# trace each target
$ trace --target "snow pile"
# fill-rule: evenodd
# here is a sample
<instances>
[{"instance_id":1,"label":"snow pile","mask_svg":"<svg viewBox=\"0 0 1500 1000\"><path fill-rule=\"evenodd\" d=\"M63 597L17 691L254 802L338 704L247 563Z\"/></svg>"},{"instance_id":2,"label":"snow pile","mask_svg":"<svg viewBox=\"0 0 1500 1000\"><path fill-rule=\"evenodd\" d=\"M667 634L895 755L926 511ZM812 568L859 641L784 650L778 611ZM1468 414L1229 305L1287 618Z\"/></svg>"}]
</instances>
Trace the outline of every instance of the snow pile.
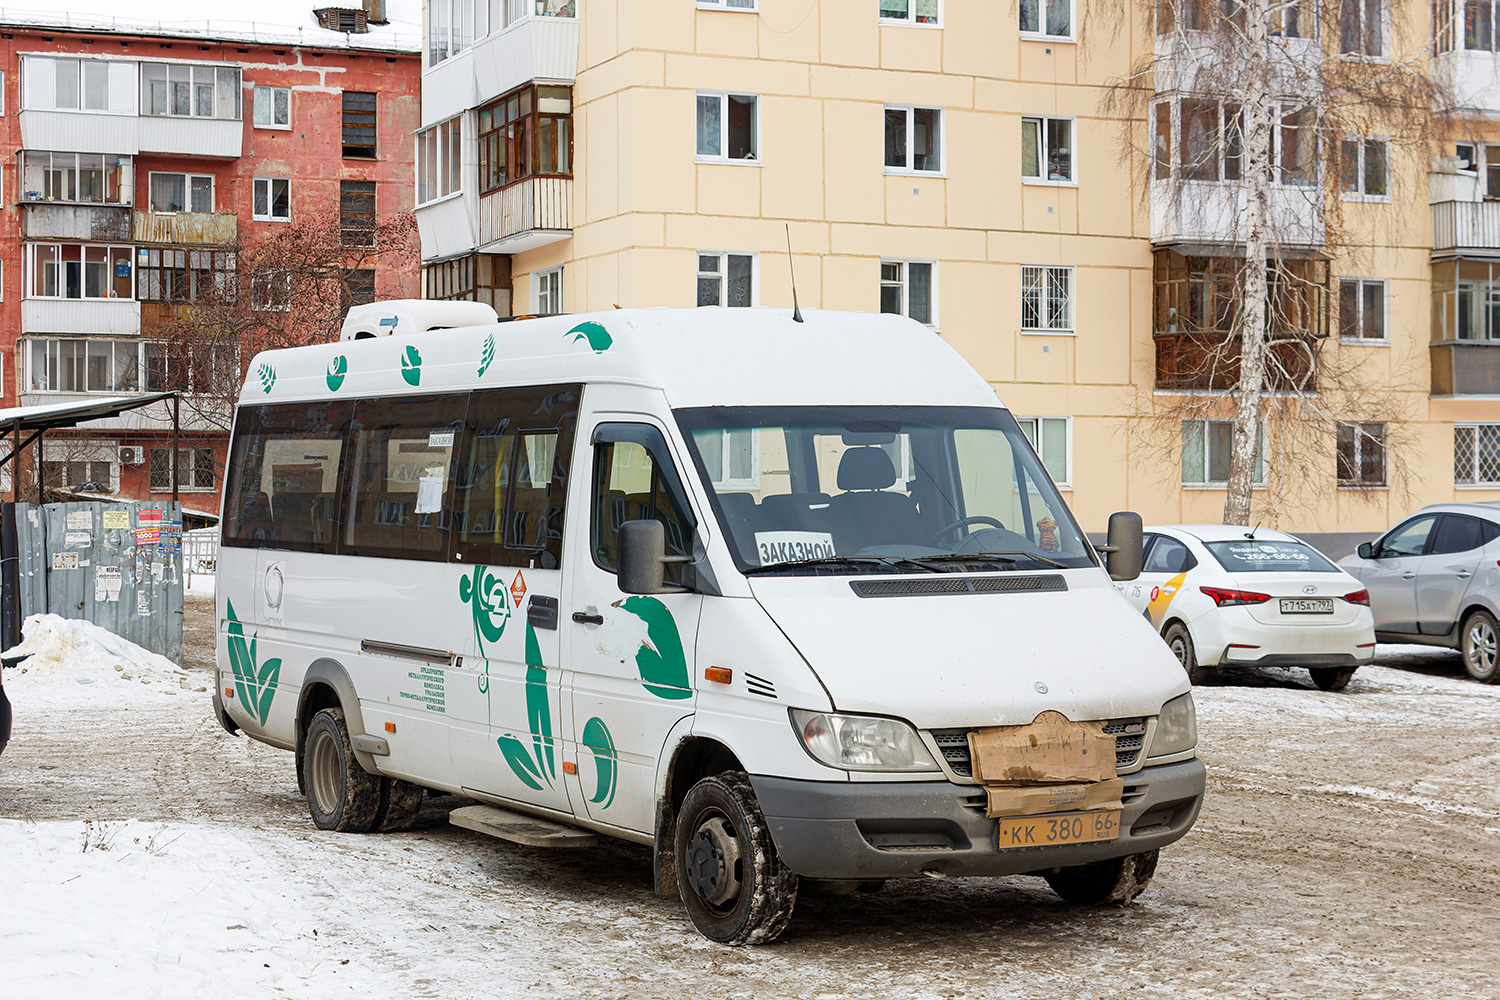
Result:
<instances>
[{"instance_id":1,"label":"snow pile","mask_svg":"<svg viewBox=\"0 0 1500 1000\"><path fill-rule=\"evenodd\" d=\"M93 623L78 619L68 619L52 614L31 615L22 623L23 642L0 654L4 658L29 657L9 674L13 683L17 674L30 675L37 680L70 680L82 686L105 686L118 692L118 685L127 682L141 684L175 694L187 685L188 673L167 658L151 652Z\"/></svg>"}]
</instances>

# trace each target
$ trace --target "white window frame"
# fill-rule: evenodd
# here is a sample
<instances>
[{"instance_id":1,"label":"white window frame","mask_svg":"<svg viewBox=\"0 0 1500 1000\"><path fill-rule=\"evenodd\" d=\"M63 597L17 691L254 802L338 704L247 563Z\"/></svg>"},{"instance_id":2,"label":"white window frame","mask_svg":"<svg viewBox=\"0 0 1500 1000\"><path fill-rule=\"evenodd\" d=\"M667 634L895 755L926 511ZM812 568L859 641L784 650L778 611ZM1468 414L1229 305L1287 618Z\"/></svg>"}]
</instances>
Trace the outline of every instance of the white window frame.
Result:
<instances>
[{"instance_id":1,"label":"white window frame","mask_svg":"<svg viewBox=\"0 0 1500 1000\"><path fill-rule=\"evenodd\" d=\"M1182 161L1184 137L1182 123L1182 95L1174 95L1152 102L1149 122L1152 150L1149 176L1152 182L1177 179L1186 184L1203 184L1240 183L1242 178L1228 178L1227 167L1232 158L1228 151L1229 121L1226 117L1227 108L1234 102L1194 95L1186 99L1216 104L1219 127L1215 152L1215 178L1186 178ZM1165 151L1166 176L1161 176L1162 151L1156 147L1159 120L1164 112L1168 115L1168 147ZM1238 159L1241 176L1244 168L1243 135Z\"/></svg>"},{"instance_id":2,"label":"white window frame","mask_svg":"<svg viewBox=\"0 0 1500 1000\"><path fill-rule=\"evenodd\" d=\"M941 29L944 24L943 14L944 0L936 0L937 6L936 22L919 22L915 20L913 9L919 0L908 0L907 17L889 17L880 13L879 0L877 0L878 23L884 26L909 27L927 29Z\"/></svg>"},{"instance_id":3,"label":"white window frame","mask_svg":"<svg viewBox=\"0 0 1500 1000\"><path fill-rule=\"evenodd\" d=\"M1184 426L1192 422L1204 425L1201 437L1203 444L1203 453L1202 457L1205 480L1200 482L1181 479L1181 488L1188 489L1222 490L1228 487L1227 481L1214 481L1206 478L1211 467L1210 456L1210 436L1207 432L1209 424L1232 424L1233 420L1206 418L1185 418L1180 422ZM1252 483L1252 490L1262 490L1266 488L1268 462L1269 440L1267 424L1263 419L1260 424L1261 455L1258 469ZM1183 474L1182 465L1182 457L1180 454L1179 469L1180 478Z\"/></svg>"},{"instance_id":4,"label":"white window frame","mask_svg":"<svg viewBox=\"0 0 1500 1000\"><path fill-rule=\"evenodd\" d=\"M1392 176L1391 151L1392 144L1391 137L1384 135L1343 135L1340 143L1353 142L1356 148L1356 175L1361 190L1349 191L1343 188L1342 176L1339 183L1341 199L1346 202L1391 203L1392 199L1390 191ZM1383 144L1385 148L1385 194L1370 194L1363 191L1365 176L1365 163L1367 152L1367 144L1372 142Z\"/></svg>"},{"instance_id":5,"label":"white window frame","mask_svg":"<svg viewBox=\"0 0 1500 1000\"><path fill-rule=\"evenodd\" d=\"M1022 312L1020 330L1025 335L1076 335L1076 317L1077 281L1076 267L1069 265L1021 265ZM1027 271L1041 271L1041 295L1038 314L1044 321L1049 314L1051 282L1049 272L1059 271L1067 273L1068 287L1065 323L1063 327L1025 326L1025 302Z\"/></svg>"},{"instance_id":6,"label":"white window frame","mask_svg":"<svg viewBox=\"0 0 1500 1000\"><path fill-rule=\"evenodd\" d=\"M537 315L559 315L565 312L565 299L564 266L558 266L534 272L532 277L533 307L532 312ZM555 307L553 311L544 312L542 308L544 295L548 300L547 304ZM551 283L555 280L555 285L551 290L547 289L543 286Z\"/></svg>"},{"instance_id":7,"label":"white window frame","mask_svg":"<svg viewBox=\"0 0 1500 1000\"><path fill-rule=\"evenodd\" d=\"M710 307L698 306L700 308L743 308L739 306L727 305L728 257L749 257L751 268L750 302L746 305L752 307L760 305L760 261L758 252L745 253L733 251L700 250L696 252L696 279L694 287L694 301L696 302L697 282L706 279L717 279L719 286L719 305ZM719 265L718 273L703 271L702 266L702 257L717 257Z\"/></svg>"},{"instance_id":8,"label":"white window frame","mask_svg":"<svg viewBox=\"0 0 1500 1000\"><path fill-rule=\"evenodd\" d=\"M98 115L136 116L139 108L140 80L138 62L131 60L99 59L76 53L39 53L25 53L21 57L21 76L20 109ZM35 95L31 78L31 67L41 60L51 62L60 59L75 59L80 62L79 99L80 108L60 108L52 106L32 102ZM104 63L110 67L106 72L111 77L117 76L114 67L121 67L118 73L119 79L111 83L108 89L112 93L117 82L128 94L128 102L122 102L120 107L102 109L82 107L84 87L82 66L83 62ZM128 89L123 86L126 73L130 78ZM55 68L53 86L55 94Z\"/></svg>"},{"instance_id":9,"label":"white window frame","mask_svg":"<svg viewBox=\"0 0 1500 1000\"><path fill-rule=\"evenodd\" d=\"M146 342L125 337L95 338L60 336L35 336L17 340L16 347L20 372L20 392L25 393L79 393L109 395L118 395L122 392L137 392L143 389L147 376L145 365ZM125 344L134 347L136 356L136 368L133 388L102 387L98 388L62 388L50 385L40 386L34 368L33 344L42 343L46 345L45 351L50 356L52 347L57 346L60 360L60 343L72 341L86 345L90 343L108 343L111 347L111 372L116 370L113 363L113 350L116 345ZM88 367L85 363L83 371L86 384ZM41 373L41 379L45 381L46 371Z\"/></svg>"},{"instance_id":10,"label":"white window frame","mask_svg":"<svg viewBox=\"0 0 1500 1000\"><path fill-rule=\"evenodd\" d=\"M948 160L946 147L947 131L946 113L944 108L924 105L885 104L884 112L905 111L905 165L900 167L885 165L886 175L905 175L929 177L945 177ZM937 113L937 132L936 141L939 166L934 170L918 169L914 167L915 155L912 139L915 131L915 114L916 110L933 111ZM882 133L882 158L884 158L884 137ZM886 122L882 115L882 128Z\"/></svg>"},{"instance_id":11,"label":"white window frame","mask_svg":"<svg viewBox=\"0 0 1500 1000\"><path fill-rule=\"evenodd\" d=\"M118 301L135 300L137 292L136 280L138 275L136 250L133 246L117 244L82 244L72 241L47 240L23 243L23 265L24 269L22 297L44 299L51 301ZM35 258L38 250L44 247L66 247L77 246L95 249L103 248L106 252L106 264L110 264L116 250L128 251L127 258L131 263L131 278L130 293L128 298L110 295L100 296L80 295L77 299L64 295L44 296L35 292L35 282L37 267ZM113 288L113 275L106 271L106 284ZM81 275L81 290L87 287L86 275ZM81 250L79 263L81 267L85 264L84 255ZM59 276L59 288L64 287L61 270ZM58 260L59 268L63 263L59 249Z\"/></svg>"},{"instance_id":12,"label":"white window frame","mask_svg":"<svg viewBox=\"0 0 1500 1000\"><path fill-rule=\"evenodd\" d=\"M291 272L283 270L267 270L252 272L250 286L252 311L261 312L290 312ZM279 293L273 298L271 292L276 283L282 286Z\"/></svg>"},{"instance_id":13,"label":"white window frame","mask_svg":"<svg viewBox=\"0 0 1500 1000\"><path fill-rule=\"evenodd\" d=\"M185 207L179 211L192 214L191 201L193 179L207 178L210 184L208 213L212 213L216 202L215 179L213 175L195 174L177 171L148 171L147 206L150 213L158 215L174 215L178 212L156 209L152 201L152 189L153 181L156 176L175 176L183 178Z\"/></svg>"},{"instance_id":14,"label":"white window frame","mask_svg":"<svg viewBox=\"0 0 1500 1000\"><path fill-rule=\"evenodd\" d=\"M253 179L252 196L252 219L256 221L287 223L291 222L291 205L290 178L284 177L257 177ZM285 216L278 216L274 214L274 184L279 181L287 184L287 212ZM261 184L266 185L267 196L266 198L267 214L260 214L255 212L256 195Z\"/></svg>"},{"instance_id":15,"label":"white window frame","mask_svg":"<svg viewBox=\"0 0 1500 1000\"><path fill-rule=\"evenodd\" d=\"M432 204L462 195L464 174L463 165L463 115L459 115L420 131L414 136L415 156L414 166L417 180L415 194L418 207ZM424 142L436 145L433 163L435 174L431 184L433 195L422 201L423 178L427 169L423 148ZM460 161L456 171L451 164L454 147L458 148ZM452 139L452 129L457 129L459 133L457 143Z\"/></svg>"},{"instance_id":16,"label":"white window frame","mask_svg":"<svg viewBox=\"0 0 1500 1000\"><path fill-rule=\"evenodd\" d=\"M721 492L753 492L761 489L760 471L761 465L761 433L759 428L741 429L721 429L709 431L716 436L721 448L719 469L726 475L729 469L730 437L731 433L748 431L751 436L751 467L753 474L747 478L739 479L728 477L718 480L710 480L715 489ZM706 446L704 437L695 434L694 439L700 451Z\"/></svg>"},{"instance_id":17,"label":"white window frame","mask_svg":"<svg viewBox=\"0 0 1500 1000\"><path fill-rule=\"evenodd\" d=\"M1375 490L1388 489L1389 479L1389 423L1385 421L1337 421L1335 433L1335 470L1336 488L1351 490ZM1338 475L1338 430L1345 426L1355 427L1354 444L1354 465L1357 471L1362 467L1363 450L1370 444L1371 436L1363 429L1372 425L1382 427L1380 439L1381 459L1381 482L1367 482L1341 479Z\"/></svg>"},{"instance_id":18,"label":"white window frame","mask_svg":"<svg viewBox=\"0 0 1500 1000\"><path fill-rule=\"evenodd\" d=\"M1455 489L1462 490L1494 489L1500 486L1500 479L1483 480L1479 479L1479 442L1482 429L1489 428L1495 434L1500 434L1500 423L1483 421L1464 421L1454 423L1454 453ZM1471 447L1467 464L1471 473L1471 478L1460 478L1457 473L1458 459L1457 453L1458 441L1458 433L1461 429L1471 431Z\"/></svg>"},{"instance_id":19,"label":"white window frame","mask_svg":"<svg viewBox=\"0 0 1500 1000\"><path fill-rule=\"evenodd\" d=\"M1038 12L1038 23L1044 27L1038 31L1028 31L1020 28L1019 35L1024 40L1034 40L1052 42L1076 43L1077 39L1076 34L1077 0L1069 0L1069 30L1067 34L1052 34L1045 31L1046 15L1046 0L1036 0Z\"/></svg>"},{"instance_id":20,"label":"white window frame","mask_svg":"<svg viewBox=\"0 0 1500 1000\"><path fill-rule=\"evenodd\" d=\"M0 116L6 115L5 94L5 72L0 71ZM0 377L0 381L3 381L3 377Z\"/></svg>"},{"instance_id":21,"label":"white window frame","mask_svg":"<svg viewBox=\"0 0 1500 1000\"><path fill-rule=\"evenodd\" d=\"M1343 333L1343 316L1339 316L1339 340L1341 344L1355 346L1390 346L1389 303L1389 282L1385 279L1342 276L1338 279L1339 285L1339 306L1342 311L1342 287L1344 282L1352 282L1358 285L1359 293L1356 297L1360 314L1358 326L1362 332L1365 326L1364 287L1371 285L1381 286L1381 329L1384 334L1380 337L1345 337Z\"/></svg>"},{"instance_id":22,"label":"white window frame","mask_svg":"<svg viewBox=\"0 0 1500 1000\"><path fill-rule=\"evenodd\" d=\"M694 104L694 137L695 161L699 163L760 166L762 141L761 106L761 94L742 91L722 91L698 90ZM752 148L748 156L740 158L731 158L728 154L728 104L731 97L750 98L754 99ZM720 155L701 154L697 149L698 128L698 105L703 98L716 98L719 102L719 118L720 126L719 143Z\"/></svg>"},{"instance_id":23,"label":"white window frame","mask_svg":"<svg viewBox=\"0 0 1500 1000\"><path fill-rule=\"evenodd\" d=\"M930 293L930 316L924 325L934 330L939 328L938 300L939 296L939 273L938 261L931 259L899 258L884 257L880 259L881 270L879 287L895 286L896 282L889 282L884 278L883 271L885 265L901 265L902 269L899 284L901 291L901 308L899 315L910 319L910 264L930 265L931 284Z\"/></svg>"},{"instance_id":24,"label":"white window frame","mask_svg":"<svg viewBox=\"0 0 1500 1000\"><path fill-rule=\"evenodd\" d=\"M48 151L42 150L20 150L18 174L19 198L26 201L62 204L132 206L135 179L133 157L122 154L98 154ZM97 201L79 200L82 185L83 157L98 157L101 168L107 171L109 158L114 157L119 160L118 200L113 201L101 200ZM73 200L47 197L48 176L55 171L72 171ZM31 191L26 187L29 171L40 171L42 182L40 191ZM3 192L3 173L0 173L0 192ZM42 157L46 158L46 166L40 163Z\"/></svg>"},{"instance_id":25,"label":"white window frame","mask_svg":"<svg viewBox=\"0 0 1500 1000\"><path fill-rule=\"evenodd\" d=\"M758 0L697 0L697 8L708 10L721 10L746 13L758 13Z\"/></svg>"},{"instance_id":26,"label":"white window frame","mask_svg":"<svg viewBox=\"0 0 1500 1000\"><path fill-rule=\"evenodd\" d=\"M1032 176L1022 173L1021 178L1024 184L1044 185L1058 187L1078 187L1079 160L1077 119L1073 117L1058 116L1024 115L1020 118L1023 135L1027 122L1037 122L1041 124L1038 130L1038 165L1039 173L1046 173L1046 162L1047 136L1053 122L1067 122L1070 127L1070 146L1069 155L1071 175L1070 179L1050 179L1045 176Z\"/></svg>"},{"instance_id":27,"label":"white window frame","mask_svg":"<svg viewBox=\"0 0 1500 1000\"><path fill-rule=\"evenodd\" d=\"M1053 476L1054 482L1059 489L1072 490L1073 452L1073 420L1071 416L1034 416L1016 416L1015 418L1049 475ZM1043 448L1046 442L1047 435L1043 421L1062 421L1064 438L1064 476L1060 478L1056 477L1051 469L1046 469ZM1028 423L1031 425L1031 433L1026 433Z\"/></svg>"},{"instance_id":28,"label":"white window frame","mask_svg":"<svg viewBox=\"0 0 1500 1000\"><path fill-rule=\"evenodd\" d=\"M1382 63L1390 61L1391 43L1391 5L1389 0L1379 0L1381 25L1381 35L1382 49L1379 54L1366 54L1362 52L1342 52L1342 29L1340 0L1328 0L1335 4L1333 27L1338 34L1336 42L1338 57L1346 60ZM1363 28L1363 0L1353 0L1361 4L1361 23ZM1462 17L1462 7L1458 16Z\"/></svg>"},{"instance_id":29,"label":"white window frame","mask_svg":"<svg viewBox=\"0 0 1500 1000\"><path fill-rule=\"evenodd\" d=\"M288 86L281 86L258 84L252 88L252 128L289 131L292 127L292 88ZM286 123L276 123L275 118L275 97L277 91L286 92L287 119ZM255 119L259 97L262 91L267 93L270 115L270 121L264 125Z\"/></svg>"}]
</instances>

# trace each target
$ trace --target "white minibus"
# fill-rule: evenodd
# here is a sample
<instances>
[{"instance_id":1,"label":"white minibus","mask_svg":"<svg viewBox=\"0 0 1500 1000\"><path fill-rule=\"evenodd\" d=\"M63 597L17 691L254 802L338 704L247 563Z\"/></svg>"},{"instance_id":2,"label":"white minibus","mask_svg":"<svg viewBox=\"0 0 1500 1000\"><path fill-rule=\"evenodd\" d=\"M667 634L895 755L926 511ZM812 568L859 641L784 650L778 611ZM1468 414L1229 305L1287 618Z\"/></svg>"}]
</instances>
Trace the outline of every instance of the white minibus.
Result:
<instances>
[{"instance_id":1,"label":"white minibus","mask_svg":"<svg viewBox=\"0 0 1500 1000\"><path fill-rule=\"evenodd\" d=\"M1126 902L1146 887L1161 848L1183 837L1197 817L1205 786L1188 677L1157 635L1110 585L1140 572L1140 518L1115 514L1106 546L1090 545L1014 418L985 381L929 328L893 315L759 309L627 310L496 323L480 312L421 320L437 303L399 302L364 307L391 310L390 334L262 353L252 360L236 410L224 489L214 710L224 727L291 752L316 825L355 833L407 826L427 792L465 797L452 821L524 842L569 845L607 834L652 847L657 893L679 897L701 933L725 944L770 942L788 925L801 879L872 889L888 878L1036 875L1074 903Z\"/></svg>"}]
</instances>

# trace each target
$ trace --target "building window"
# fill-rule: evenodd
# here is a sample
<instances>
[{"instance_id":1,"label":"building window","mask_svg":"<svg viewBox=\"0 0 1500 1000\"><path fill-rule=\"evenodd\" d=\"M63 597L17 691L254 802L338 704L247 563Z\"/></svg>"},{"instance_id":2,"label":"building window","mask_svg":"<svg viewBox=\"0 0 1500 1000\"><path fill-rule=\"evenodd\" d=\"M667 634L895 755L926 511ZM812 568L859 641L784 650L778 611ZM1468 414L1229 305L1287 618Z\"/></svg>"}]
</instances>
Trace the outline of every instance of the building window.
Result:
<instances>
[{"instance_id":1,"label":"building window","mask_svg":"<svg viewBox=\"0 0 1500 1000\"><path fill-rule=\"evenodd\" d=\"M942 168L942 109L886 105L885 110L885 165L888 172L918 172L939 173Z\"/></svg>"},{"instance_id":2,"label":"building window","mask_svg":"<svg viewBox=\"0 0 1500 1000\"><path fill-rule=\"evenodd\" d=\"M1386 486L1386 424L1377 422L1339 422L1337 426L1337 484L1342 487Z\"/></svg>"},{"instance_id":3,"label":"building window","mask_svg":"<svg viewBox=\"0 0 1500 1000\"><path fill-rule=\"evenodd\" d=\"M159 213L175 213L179 212L212 213L214 206L213 192L214 178L210 175L199 175L151 172L149 176L150 210Z\"/></svg>"},{"instance_id":4,"label":"building window","mask_svg":"<svg viewBox=\"0 0 1500 1000\"><path fill-rule=\"evenodd\" d=\"M427 5L428 25L428 65L433 66L467 49L476 36L474 22L476 11L476 0L431 0Z\"/></svg>"},{"instance_id":5,"label":"building window","mask_svg":"<svg viewBox=\"0 0 1500 1000\"><path fill-rule=\"evenodd\" d=\"M1341 189L1345 198L1351 200L1366 198L1389 201L1388 173L1389 153L1389 143L1387 139L1364 138L1345 138L1340 143L1341 175Z\"/></svg>"},{"instance_id":6,"label":"building window","mask_svg":"<svg viewBox=\"0 0 1500 1000\"><path fill-rule=\"evenodd\" d=\"M203 65L142 63L140 67L141 79L141 114L148 116L161 116L237 120L241 118L241 71L234 67Z\"/></svg>"},{"instance_id":7,"label":"building window","mask_svg":"<svg viewBox=\"0 0 1500 1000\"><path fill-rule=\"evenodd\" d=\"M143 344L144 360L144 389L148 391L177 390L199 394L237 392L241 384L243 372L238 344L225 341L194 344L149 342Z\"/></svg>"},{"instance_id":8,"label":"building window","mask_svg":"<svg viewBox=\"0 0 1500 1000\"><path fill-rule=\"evenodd\" d=\"M417 133L417 205L425 204L459 192L461 186L461 116Z\"/></svg>"},{"instance_id":9,"label":"building window","mask_svg":"<svg viewBox=\"0 0 1500 1000\"><path fill-rule=\"evenodd\" d=\"M1030 180L1059 183L1071 183L1075 180L1072 145L1073 119L1024 117L1021 122L1022 162L1023 177Z\"/></svg>"},{"instance_id":10,"label":"building window","mask_svg":"<svg viewBox=\"0 0 1500 1000\"><path fill-rule=\"evenodd\" d=\"M264 86L254 86L253 97L253 127L262 128L289 129L291 121L291 91L290 87Z\"/></svg>"},{"instance_id":11,"label":"building window","mask_svg":"<svg viewBox=\"0 0 1500 1000\"><path fill-rule=\"evenodd\" d=\"M558 267L535 274L535 315L555 315L563 313L563 267Z\"/></svg>"},{"instance_id":12,"label":"building window","mask_svg":"<svg viewBox=\"0 0 1500 1000\"><path fill-rule=\"evenodd\" d=\"M263 221L290 221L290 210L289 179L281 178L256 178L253 182L253 219Z\"/></svg>"},{"instance_id":13,"label":"building window","mask_svg":"<svg viewBox=\"0 0 1500 1000\"><path fill-rule=\"evenodd\" d=\"M1339 323L1340 339L1347 342L1386 341L1386 284L1384 280L1370 279L1344 278L1339 281Z\"/></svg>"},{"instance_id":14,"label":"building window","mask_svg":"<svg viewBox=\"0 0 1500 1000\"><path fill-rule=\"evenodd\" d=\"M126 155L22 151L21 156L21 201L51 201L130 205L133 201L133 181L132 158Z\"/></svg>"},{"instance_id":15,"label":"building window","mask_svg":"<svg viewBox=\"0 0 1500 1000\"><path fill-rule=\"evenodd\" d=\"M1017 422L1039 456L1048 473L1058 486L1070 485L1071 427L1071 417L1017 417Z\"/></svg>"},{"instance_id":16,"label":"building window","mask_svg":"<svg viewBox=\"0 0 1500 1000\"><path fill-rule=\"evenodd\" d=\"M346 158L375 158L377 153L376 142L376 93L344 91L342 95L342 156Z\"/></svg>"},{"instance_id":17,"label":"building window","mask_svg":"<svg viewBox=\"0 0 1500 1000\"><path fill-rule=\"evenodd\" d=\"M758 161L758 95L699 92L697 96L697 160L714 162Z\"/></svg>"},{"instance_id":18,"label":"building window","mask_svg":"<svg viewBox=\"0 0 1500 1000\"><path fill-rule=\"evenodd\" d=\"M1463 423L1455 425L1454 472L1456 485L1473 485L1500 486L1500 423Z\"/></svg>"},{"instance_id":19,"label":"building window","mask_svg":"<svg viewBox=\"0 0 1500 1000\"><path fill-rule=\"evenodd\" d=\"M255 272L251 276L251 308L255 311L284 312L289 311L291 276L288 271L277 269Z\"/></svg>"},{"instance_id":20,"label":"building window","mask_svg":"<svg viewBox=\"0 0 1500 1000\"><path fill-rule=\"evenodd\" d=\"M1457 143L1456 148L1456 155L1460 162L1458 167L1460 171L1482 176L1483 180L1481 194L1486 201L1500 199L1500 145L1485 145L1470 143Z\"/></svg>"},{"instance_id":21,"label":"building window","mask_svg":"<svg viewBox=\"0 0 1500 1000\"><path fill-rule=\"evenodd\" d=\"M1182 421L1181 481L1184 486L1223 487L1227 485L1232 455L1233 422L1228 420L1187 419ZM1263 487L1265 479L1264 424L1257 426L1253 485Z\"/></svg>"},{"instance_id":22,"label":"building window","mask_svg":"<svg viewBox=\"0 0 1500 1000\"><path fill-rule=\"evenodd\" d=\"M113 464L107 461L67 460L42 460L42 484L48 489L75 490L85 486L97 486L107 493L114 490L113 474Z\"/></svg>"},{"instance_id":23,"label":"building window","mask_svg":"<svg viewBox=\"0 0 1500 1000\"><path fill-rule=\"evenodd\" d=\"M143 301L173 302L234 301L236 287L236 255L230 251L163 248L140 248L138 252L138 280L139 298Z\"/></svg>"},{"instance_id":24,"label":"building window","mask_svg":"<svg viewBox=\"0 0 1500 1000\"><path fill-rule=\"evenodd\" d=\"M1243 114L1238 104L1203 99L1184 98L1157 102L1153 107L1153 175L1155 179L1169 179L1176 172L1181 179L1192 181L1237 181L1241 178Z\"/></svg>"},{"instance_id":25,"label":"building window","mask_svg":"<svg viewBox=\"0 0 1500 1000\"><path fill-rule=\"evenodd\" d=\"M113 62L95 59L59 58L35 55L22 56L23 109L50 110L73 110L134 115L137 72L137 64L133 62Z\"/></svg>"},{"instance_id":26,"label":"building window","mask_svg":"<svg viewBox=\"0 0 1500 1000\"><path fill-rule=\"evenodd\" d=\"M213 448L178 448L178 491L212 491L215 487L215 457ZM156 493L172 491L171 448L150 448L148 452L149 460L150 490Z\"/></svg>"},{"instance_id":27,"label":"building window","mask_svg":"<svg viewBox=\"0 0 1500 1000\"><path fill-rule=\"evenodd\" d=\"M370 248L376 245L376 183L372 181L340 181L340 241L342 246L354 248Z\"/></svg>"},{"instance_id":28,"label":"building window","mask_svg":"<svg viewBox=\"0 0 1500 1000\"><path fill-rule=\"evenodd\" d=\"M23 341L18 351L28 362L23 384L31 391L48 392L129 392L139 389L141 373L141 345L138 341L95 339L32 339L27 347Z\"/></svg>"},{"instance_id":29,"label":"building window","mask_svg":"<svg viewBox=\"0 0 1500 1000\"><path fill-rule=\"evenodd\" d=\"M1340 52L1347 55L1379 58L1386 56L1384 19L1385 13L1383 0L1340 0L1339 12Z\"/></svg>"},{"instance_id":30,"label":"building window","mask_svg":"<svg viewBox=\"0 0 1500 1000\"><path fill-rule=\"evenodd\" d=\"M879 18L882 22L900 25L920 25L934 27L941 27L942 0L879 0Z\"/></svg>"},{"instance_id":31,"label":"building window","mask_svg":"<svg viewBox=\"0 0 1500 1000\"><path fill-rule=\"evenodd\" d=\"M1020 0L1020 34L1056 39L1072 39L1072 0Z\"/></svg>"},{"instance_id":32,"label":"building window","mask_svg":"<svg viewBox=\"0 0 1500 1000\"><path fill-rule=\"evenodd\" d=\"M935 285L935 263L928 261L882 260L880 264L881 272L881 312L902 315L929 326L936 326Z\"/></svg>"},{"instance_id":33,"label":"building window","mask_svg":"<svg viewBox=\"0 0 1500 1000\"><path fill-rule=\"evenodd\" d=\"M698 256L697 285L697 303L698 307L709 306L748 307L755 303L755 255L699 251Z\"/></svg>"},{"instance_id":34,"label":"building window","mask_svg":"<svg viewBox=\"0 0 1500 1000\"><path fill-rule=\"evenodd\" d=\"M735 491L755 491L760 489L760 431L754 428L697 430L693 432L694 443L712 484L718 492Z\"/></svg>"},{"instance_id":35,"label":"building window","mask_svg":"<svg viewBox=\"0 0 1500 1000\"><path fill-rule=\"evenodd\" d=\"M747 11L754 12L757 8L757 0L697 0L697 7L705 9L721 9Z\"/></svg>"},{"instance_id":36,"label":"building window","mask_svg":"<svg viewBox=\"0 0 1500 1000\"><path fill-rule=\"evenodd\" d=\"M94 299L134 298L133 248L128 246L78 245L47 243L30 243L25 245L27 279L25 296L35 298Z\"/></svg>"},{"instance_id":37,"label":"building window","mask_svg":"<svg viewBox=\"0 0 1500 1000\"><path fill-rule=\"evenodd\" d=\"M1022 329L1027 331L1048 332L1069 332L1073 330L1073 297L1074 267L1022 266Z\"/></svg>"},{"instance_id":38,"label":"building window","mask_svg":"<svg viewBox=\"0 0 1500 1000\"><path fill-rule=\"evenodd\" d=\"M563 86L527 86L481 108L478 113L480 192L486 193L534 175L553 176L572 176L572 88Z\"/></svg>"},{"instance_id":39,"label":"building window","mask_svg":"<svg viewBox=\"0 0 1500 1000\"><path fill-rule=\"evenodd\" d=\"M374 269L357 269L344 273L343 308L347 309L351 306L373 303L376 299L375 274Z\"/></svg>"}]
</instances>

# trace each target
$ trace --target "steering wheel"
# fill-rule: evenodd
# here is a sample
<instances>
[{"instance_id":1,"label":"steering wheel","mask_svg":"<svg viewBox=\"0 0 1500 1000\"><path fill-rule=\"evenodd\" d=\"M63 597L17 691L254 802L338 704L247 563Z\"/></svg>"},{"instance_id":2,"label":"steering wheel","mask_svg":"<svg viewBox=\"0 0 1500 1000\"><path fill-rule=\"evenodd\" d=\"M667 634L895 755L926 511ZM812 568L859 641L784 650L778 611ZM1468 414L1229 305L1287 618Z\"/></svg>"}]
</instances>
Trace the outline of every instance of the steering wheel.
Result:
<instances>
[{"instance_id":1,"label":"steering wheel","mask_svg":"<svg viewBox=\"0 0 1500 1000\"><path fill-rule=\"evenodd\" d=\"M948 533L971 524L981 523L1006 531L1004 524L997 519L986 515L972 515L946 525L930 537L924 544L929 545L935 545Z\"/></svg>"}]
</instances>

